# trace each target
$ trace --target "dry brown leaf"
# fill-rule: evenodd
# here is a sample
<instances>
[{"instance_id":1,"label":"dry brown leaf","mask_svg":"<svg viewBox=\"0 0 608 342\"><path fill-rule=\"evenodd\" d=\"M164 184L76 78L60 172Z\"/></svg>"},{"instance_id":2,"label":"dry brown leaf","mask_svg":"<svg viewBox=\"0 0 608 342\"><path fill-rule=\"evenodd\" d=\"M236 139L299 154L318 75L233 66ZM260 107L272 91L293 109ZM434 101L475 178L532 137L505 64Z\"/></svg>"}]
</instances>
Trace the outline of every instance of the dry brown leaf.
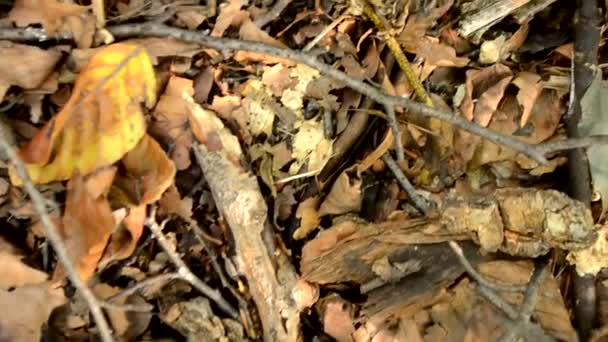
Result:
<instances>
[{"instance_id":1,"label":"dry brown leaf","mask_svg":"<svg viewBox=\"0 0 608 342\"><path fill-rule=\"evenodd\" d=\"M189 197L181 197L178 190L176 186L172 184L163 195L159 201L158 212L160 216L165 216L169 215L174 214L178 216L187 220L191 218L192 214L193 203L193 199Z\"/></svg>"},{"instance_id":2,"label":"dry brown leaf","mask_svg":"<svg viewBox=\"0 0 608 342\"><path fill-rule=\"evenodd\" d=\"M63 288L53 288L46 282L33 285L28 285L14 289L13 291L0 290L0 306L6 309L0 311L0 340L5 341L41 341L41 336L42 326L48 319L52 311L57 307L65 303L66 300L63 294Z\"/></svg>"},{"instance_id":3,"label":"dry brown leaf","mask_svg":"<svg viewBox=\"0 0 608 342\"><path fill-rule=\"evenodd\" d=\"M46 32L50 35L54 35L59 28L64 24L67 18L72 17L77 17L85 12L90 8L87 6L82 6L69 3L61 2L57 0L17 0L9 13L9 19L13 21L20 27L24 27L33 24L42 24Z\"/></svg>"},{"instance_id":4,"label":"dry brown leaf","mask_svg":"<svg viewBox=\"0 0 608 342\"><path fill-rule=\"evenodd\" d=\"M193 81L188 79L176 76L172 76L169 81L155 108L153 116L156 119L150 127L152 133L157 137L162 137L170 147L170 157L175 163L177 170L185 170L191 165L190 154L190 149L194 138L189 123L189 111L188 106L183 97L183 93L192 96L194 94Z\"/></svg>"},{"instance_id":5,"label":"dry brown leaf","mask_svg":"<svg viewBox=\"0 0 608 342\"><path fill-rule=\"evenodd\" d=\"M1 102L10 86L18 86L25 89L35 89L42 85L45 80L51 75L57 63L61 57L61 53L56 50L43 50L37 47L14 43L7 41L0 41L0 48L2 52L2 57L0 60L0 100Z\"/></svg>"},{"instance_id":6,"label":"dry brown leaf","mask_svg":"<svg viewBox=\"0 0 608 342\"><path fill-rule=\"evenodd\" d=\"M294 239L303 239L309 234L317 228L320 222L320 218L317 210L319 203L319 199L317 196L313 196L306 199L300 202L296 211L296 218L300 219L300 223L299 227L295 230L293 235Z\"/></svg>"},{"instance_id":7,"label":"dry brown leaf","mask_svg":"<svg viewBox=\"0 0 608 342\"><path fill-rule=\"evenodd\" d=\"M65 244L68 255L74 264L82 280L86 282L94 274L95 270L110 237L115 227L115 221L107 197L116 168L111 167L92 174L85 179L81 176L77 175L68 182L67 189L67 196L64 215L59 229ZM56 268L53 278L56 282L60 280L65 276L63 267L60 265Z\"/></svg>"},{"instance_id":8,"label":"dry brown leaf","mask_svg":"<svg viewBox=\"0 0 608 342\"><path fill-rule=\"evenodd\" d=\"M479 124L485 127L490 123L492 117L504 94L504 91L512 78L512 74L509 68L501 64L497 64L480 70L468 70L466 73L466 81L465 96L460 107L461 111L466 118Z\"/></svg>"},{"instance_id":9,"label":"dry brown leaf","mask_svg":"<svg viewBox=\"0 0 608 342\"><path fill-rule=\"evenodd\" d=\"M322 319L324 332L339 342L347 342L352 341L351 335L355 330L355 306L338 295L334 293L323 298L319 301L318 306L319 315Z\"/></svg>"},{"instance_id":10,"label":"dry brown leaf","mask_svg":"<svg viewBox=\"0 0 608 342\"><path fill-rule=\"evenodd\" d=\"M519 91L517 95L517 99L522 109L520 124L522 128L528 121L537 98L542 90L541 77L537 74L529 72L520 72L514 79L512 83L518 87Z\"/></svg>"},{"instance_id":11,"label":"dry brown leaf","mask_svg":"<svg viewBox=\"0 0 608 342\"><path fill-rule=\"evenodd\" d=\"M11 288L20 287L26 285L43 283L48 277L46 273L28 266L21 261L21 256L9 250L2 249L0 252L0 289L7 290Z\"/></svg>"},{"instance_id":12,"label":"dry brown leaf","mask_svg":"<svg viewBox=\"0 0 608 342\"><path fill-rule=\"evenodd\" d=\"M455 49L450 46L440 43L435 39L428 37L424 37L418 41L418 56L425 59L425 64L427 64L438 67L442 66L449 67L463 67L467 65L469 61L469 59L465 57L457 57Z\"/></svg>"},{"instance_id":13,"label":"dry brown leaf","mask_svg":"<svg viewBox=\"0 0 608 342\"><path fill-rule=\"evenodd\" d=\"M322 203L318 211L318 215L321 217L327 215L339 215L351 212L360 212L363 199L361 185L362 187L362 180L355 172L357 167L356 165L342 172L335 181L329 193Z\"/></svg>"},{"instance_id":14,"label":"dry brown leaf","mask_svg":"<svg viewBox=\"0 0 608 342\"><path fill-rule=\"evenodd\" d=\"M147 328L152 317L152 314L147 312L133 312L117 309L107 308L106 313L112 326L114 334L125 340L132 340L136 337L144 332ZM93 293L101 300L105 300L122 291L122 289L117 287L113 287L104 283L96 284L92 289ZM141 306L148 305L152 310L152 306L148 304L138 295L126 297L112 303L119 305L132 304Z\"/></svg>"}]
</instances>

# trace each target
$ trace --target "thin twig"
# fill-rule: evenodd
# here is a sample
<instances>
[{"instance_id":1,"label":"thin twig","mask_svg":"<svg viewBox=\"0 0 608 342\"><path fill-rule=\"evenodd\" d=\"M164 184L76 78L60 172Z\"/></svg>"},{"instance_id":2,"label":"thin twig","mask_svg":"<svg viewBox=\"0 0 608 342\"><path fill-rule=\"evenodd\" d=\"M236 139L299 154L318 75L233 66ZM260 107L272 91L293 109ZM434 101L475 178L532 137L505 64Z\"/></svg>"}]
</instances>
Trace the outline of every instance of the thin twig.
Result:
<instances>
[{"instance_id":1,"label":"thin twig","mask_svg":"<svg viewBox=\"0 0 608 342\"><path fill-rule=\"evenodd\" d=\"M473 279L479 284L486 287L496 291L515 292L522 292L526 291L527 287L523 285L512 285L494 282L488 280L478 273L475 269L470 263L464 255L462 248L454 241L449 241L449 245L454 253L458 258L461 264L464 268L468 275Z\"/></svg>"},{"instance_id":2,"label":"thin twig","mask_svg":"<svg viewBox=\"0 0 608 342\"><path fill-rule=\"evenodd\" d=\"M481 126L462 117L430 107L407 98L388 95L377 88L369 85L353 78L343 72L317 60L315 56L288 49L274 47L262 43L225 38L210 37L202 32L183 30L156 23L121 25L107 28L111 33L117 37L150 36L172 37L177 39L196 43L222 51L229 51L238 50L255 52L288 59L310 66L333 79L373 99L380 104L390 104L394 106L400 106L411 112L435 118L450 123L456 127L485 138L500 145L504 145L524 154L542 164L547 163L547 159L532 146L511 137Z\"/></svg>"},{"instance_id":3,"label":"thin twig","mask_svg":"<svg viewBox=\"0 0 608 342\"><path fill-rule=\"evenodd\" d=\"M343 72L317 60L315 56L292 50L267 45L262 43L225 38L211 37L202 32L178 29L157 23L119 25L107 28L116 38L141 37L170 37L181 40L200 44L206 47L222 51L246 51L255 52L292 60L309 66L318 70L327 76L373 99L379 103L400 106L410 112L438 119L470 133L474 134L493 142L510 148L525 155L541 164L545 164L548 162L541 150L537 149L535 145L531 145L512 137L481 126L453 113L430 107L407 98L388 95L381 90L349 76ZM44 30L36 29L0 29L0 39L18 36L23 41L32 40L37 41L37 35L43 34Z\"/></svg>"},{"instance_id":4,"label":"thin twig","mask_svg":"<svg viewBox=\"0 0 608 342\"><path fill-rule=\"evenodd\" d=\"M207 243L205 236L206 235L197 223L193 220L189 218L188 222L190 226L193 230L197 238L202 245L210 256L211 264L219 278L221 283L223 287L229 290L232 294L238 301L241 307L247 307L247 303L239 293L230 283L226 278L222 269L217 261L217 256L214 250Z\"/></svg>"},{"instance_id":5,"label":"thin twig","mask_svg":"<svg viewBox=\"0 0 608 342\"><path fill-rule=\"evenodd\" d=\"M428 106L432 107L432 101L421 82L415 74L411 66L400 45L392 34L387 29L383 21L368 0L362 0L363 4L363 12L369 17L381 34L385 36L387 45L395 57L395 59L404 73L409 83L414 89L417 99Z\"/></svg>"},{"instance_id":6,"label":"thin twig","mask_svg":"<svg viewBox=\"0 0 608 342\"><path fill-rule=\"evenodd\" d=\"M149 228L162 248L167 254L169 258L177 268L177 272L180 278L186 281L206 296L217 304L219 308L235 320L240 321L238 312L221 296L220 292L210 287L194 274L192 272L184 262L172 248L170 243L162 232L164 224L168 221L164 221L160 226L155 219L155 210L153 210L146 222L146 224Z\"/></svg>"},{"instance_id":7,"label":"thin twig","mask_svg":"<svg viewBox=\"0 0 608 342\"><path fill-rule=\"evenodd\" d=\"M431 209L424 198L417 194L416 190L406 177L401 170L399 166L392 158L389 154L385 154L381 157L389 169L393 174L401 186L408 195L414 204L416 208L422 212L423 214L428 215Z\"/></svg>"},{"instance_id":8,"label":"thin twig","mask_svg":"<svg viewBox=\"0 0 608 342\"><path fill-rule=\"evenodd\" d=\"M385 109L387 113L388 120L389 126L392 131L394 139L394 145L395 151L397 158L398 164L403 164L405 160L404 155L404 150L402 141L401 136L401 131L399 128L399 124L397 120L394 108L391 104L385 104Z\"/></svg>"},{"instance_id":9,"label":"thin twig","mask_svg":"<svg viewBox=\"0 0 608 342\"><path fill-rule=\"evenodd\" d=\"M176 272L172 272L170 273L162 274L148 278L108 298L106 302L114 302L126 297L128 297L145 288L154 285L158 283L167 282L174 279L179 279L180 275Z\"/></svg>"},{"instance_id":10,"label":"thin twig","mask_svg":"<svg viewBox=\"0 0 608 342\"><path fill-rule=\"evenodd\" d=\"M529 282L528 283L525 294L524 301L520 307L519 317L513 326L501 337L501 341L508 342L515 340L517 336L526 337L523 336L530 324L530 319L537 304L540 287L548 273L548 269L549 258L545 255L536 264Z\"/></svg>"},{"instance_id":11,"label":"thin twig","mask_svg":"<svg viewBox=\"0 0 608 342\"><path fill-rule=\"evenodd\" d=\"M269 23L277 19L286 8L293 0L277 0L271 9L265 14L259 18L255 20L255 25L260 28L264 27Z\"/></svg>"},{"instance_id":12,"label":"thin twig","mask_svg":"<svg viewBox=\"0 0 608 342\"><path fill-rule=\"evenodd\" d=\"M149 312L152 310L153 306L147 303L143 304L123 304L113 303L108 301L98 300L100 306L106 309L123 311L138 312Z\"/></svg>"},{"instance_id":13,"label":"thin twig","mask_svg":"<svg viewBox=\"0 0 608 342\"><path fill-rule=\"evenodd\" d=\"M5 139L6 133L0 125L0 147L13 165L23 183L23 186L30 198L38 215L46 236L57 255L58 260L62 263L66 272L67 276L75 288L81 293L89 308L97 326L102 341L107 342L114 341L110 328L103 314L98 300L92 292L81 279L75 267L67 253L65 246L53 222L49 216L46 209L46 200L35 187L23 163L19 158L15 150Z\"/></svg>"}]
</instances>

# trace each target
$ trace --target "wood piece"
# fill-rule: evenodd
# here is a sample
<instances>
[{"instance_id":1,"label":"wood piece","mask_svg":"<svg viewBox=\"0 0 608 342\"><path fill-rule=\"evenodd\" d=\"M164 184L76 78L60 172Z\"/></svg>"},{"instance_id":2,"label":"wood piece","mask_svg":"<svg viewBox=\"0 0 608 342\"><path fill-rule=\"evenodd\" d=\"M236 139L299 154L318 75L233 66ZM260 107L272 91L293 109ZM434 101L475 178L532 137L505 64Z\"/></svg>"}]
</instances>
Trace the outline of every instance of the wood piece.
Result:
<instances>
[{"instance_id":1,"label":"wood piece","mask_svg":"<svg viewBox=\"0 0 608 342\"><path fill-rule=\"evenodd\" d=\"M295 287L297 279L295 271L283 253L275 247L272 231L268 221L266 204L255 176L245 165L243 154L237 139L221 122L214 113L204 110L191 101L191 108L202 125L193 129L198 140L204 142L193 149L212 192L217 208L228 224L235 244L235 263L239 272L244 276L259 313L262 323L265 341L297 341L301 339L299 312L292 297L292 291Z\"/></svg>"},{"instance_id":2,"label":"wood piece","mask_svg":"<svg viewBox=\"0 0 608 342\"><path fill-rule=\"evenodd\" d=\"M476 31L485 30L511 13L518 8L530 2L530 0L474 0L474 1L462 4L461 11L464 13L459 23L458 31L464 38L470 38Z\"/></svg>"},{"instance_id":3,"label":"wood piece","mask_svg":"<svg viewBox=\"0 0 608 342\"><path fill-rule=\"evenodd\" d=\"M531 19L536 14L555 2L557 0L533 0L528 3L522 6L515 10L512 14L518 23L521 24Z\"/></svg>"}]
</instances>

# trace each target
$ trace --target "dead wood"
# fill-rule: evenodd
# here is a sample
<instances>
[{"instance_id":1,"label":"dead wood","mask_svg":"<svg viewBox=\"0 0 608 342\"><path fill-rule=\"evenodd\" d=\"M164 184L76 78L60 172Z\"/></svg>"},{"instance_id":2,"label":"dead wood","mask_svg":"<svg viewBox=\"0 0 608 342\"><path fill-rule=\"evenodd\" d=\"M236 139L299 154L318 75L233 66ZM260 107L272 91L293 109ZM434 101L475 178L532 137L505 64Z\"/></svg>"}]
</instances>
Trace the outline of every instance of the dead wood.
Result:
<instances>
[{"instance_id":1,"label":"dead wood","mask_svg":"<svg viewBox=\"0 0 608 342\"><path fill-rule=\"evenodd\" d=\"M239 272L244 276L260 316L266 341L297 341L301 339L300 334L299 314L291 295L297 279L295 271L283 253L275 247L267 215L268 210L256 178L242 163L244 157L236 137L225 128L219 119L212 112L202 111L199 115L206 115L204 122L208 123L198 139L204 142L195 148L195 154L211 190L218 210L228 223L235 245L235 263Z\"/></svg>"}]
</instances>

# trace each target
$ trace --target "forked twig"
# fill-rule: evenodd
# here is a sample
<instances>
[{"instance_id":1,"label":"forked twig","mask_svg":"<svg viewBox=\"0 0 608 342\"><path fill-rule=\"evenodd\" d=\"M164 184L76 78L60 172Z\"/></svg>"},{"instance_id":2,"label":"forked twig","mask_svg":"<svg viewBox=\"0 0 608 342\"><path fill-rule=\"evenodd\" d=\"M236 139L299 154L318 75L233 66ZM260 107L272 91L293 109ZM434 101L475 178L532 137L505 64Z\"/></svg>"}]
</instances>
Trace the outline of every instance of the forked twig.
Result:
<instances>
[{"instance_id":1,"label":"forked twig","mask_svg":"<svg viewBox=\"0 0 608 342\"><path fill-rule=\"evenodd\" d=\"M170 243L162 232L163 228L167 221L165 221L160 225L156 222L155 215L155 211L154 208L146 221L146 224L162 248L167 254L172 263L174 264L177 269L177 273L181 279L185 280L202 293L217 304L219 308L235 320L240 321L238 312L221 295L219 291L210 287L194 274L179 256L171 247Z\"/></svg>"}]
</instances>

